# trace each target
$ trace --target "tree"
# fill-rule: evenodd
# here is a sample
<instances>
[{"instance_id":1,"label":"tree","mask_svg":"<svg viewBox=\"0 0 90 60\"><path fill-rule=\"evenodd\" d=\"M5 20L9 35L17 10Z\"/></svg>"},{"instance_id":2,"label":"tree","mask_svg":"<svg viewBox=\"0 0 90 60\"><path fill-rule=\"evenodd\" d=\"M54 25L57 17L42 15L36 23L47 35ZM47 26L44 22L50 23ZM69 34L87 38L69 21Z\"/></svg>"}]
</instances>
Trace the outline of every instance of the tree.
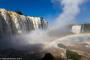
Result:
<instances>
[{"instance_id":1,"label":"tree","mask_svg":"<svg viewBox=\"0 0 90 60\"><path fill-rule=\"evenodd\" d=\"M21 12L23 11L17 10L15 12L21 15L25 15Z\"/></svg>"}]
</instances>

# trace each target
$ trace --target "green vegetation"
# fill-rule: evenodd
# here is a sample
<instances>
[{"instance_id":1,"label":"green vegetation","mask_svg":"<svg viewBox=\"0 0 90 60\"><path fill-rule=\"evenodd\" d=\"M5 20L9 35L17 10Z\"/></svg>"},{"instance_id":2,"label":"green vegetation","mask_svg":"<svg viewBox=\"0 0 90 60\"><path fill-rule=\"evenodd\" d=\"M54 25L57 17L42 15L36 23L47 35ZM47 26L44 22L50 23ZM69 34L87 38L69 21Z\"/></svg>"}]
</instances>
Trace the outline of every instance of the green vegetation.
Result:
<instances>
[{"instance_id":1,"label":"green vegetation","mask_svg":"<svg viewBox=\"0 0 90 60\"><path fill-rule=\"evenodd\" d=\"M15 12L21 15L24 15L22 11L18 10L15 11Z\"/></svg>"},{"instance_id":2,"label":"green vegetation","mask_svg":"<svg viewBox=\"0 0 90 60\"><path fill-rule=\"evenodd\" d=\"M81 58L81 57L78 53L68 50L66 50L66 53L67 59L78 60L82 59Z\"/></svg>"},{"instance_id":3,"label":"green vegetation","mask_svg":"<svg viewBox=\"0 0 90 60\"><path fill-rule=\"evenodd\" d=\"M58 47L66 49L65 48L67 47L64 45L59 43L58 46Z\"/></svg>"}]
</instances>

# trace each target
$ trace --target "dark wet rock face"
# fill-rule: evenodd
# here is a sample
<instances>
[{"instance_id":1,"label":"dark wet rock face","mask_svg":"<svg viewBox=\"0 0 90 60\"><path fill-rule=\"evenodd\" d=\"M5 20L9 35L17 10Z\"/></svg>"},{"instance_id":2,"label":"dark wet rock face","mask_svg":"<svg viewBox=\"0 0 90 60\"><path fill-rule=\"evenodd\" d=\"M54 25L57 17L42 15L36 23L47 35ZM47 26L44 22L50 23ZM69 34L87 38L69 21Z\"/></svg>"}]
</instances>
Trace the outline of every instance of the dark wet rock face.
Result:
<instances>
[{"instance_id":1,"label":"dark wet rock face","mask_svg":"<svg viewBox=\"0 0 90 60\"><path fill-rule=\"evenodd\" d=\"M0 50L0 58L20 58L22 60L40 60L42 57L43 52L38 49L42 49L40 48L36 49L35 47L33 50L28 48L25 49L27 50L19 50L11 48L7 48L9 49L4 49Z\"/></svg>"},{"instance_id":2,"label":"dark wet rock face","mask_svg":"<svg viewBox=\"0 0 90 60\"><path fill-rule=\"evenodd\" d=\"M1 51L0 56L0 57L5 58L20 58L24 60L34 60L32 59L39 60L40 58L38 54L37 53L38 56L35 55L37 54L30 54L23 51L21 51L10 49L5 50Z\"/></svg>"}]
</instances>

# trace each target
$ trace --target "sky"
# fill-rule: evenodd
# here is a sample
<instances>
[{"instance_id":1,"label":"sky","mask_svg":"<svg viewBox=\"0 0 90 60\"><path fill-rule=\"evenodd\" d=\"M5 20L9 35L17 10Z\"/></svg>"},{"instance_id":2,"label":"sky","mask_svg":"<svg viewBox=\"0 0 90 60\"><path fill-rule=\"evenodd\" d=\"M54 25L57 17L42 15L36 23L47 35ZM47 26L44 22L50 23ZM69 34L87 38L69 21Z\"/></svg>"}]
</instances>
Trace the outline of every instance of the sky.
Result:
<instances>
[{"instance_id":1,"label":"sky","mask_svg":"<svg viewBox=\"0 0 90 60\"><path fill-rule=\"evenodd\" d=\"M0 8L6 8L4 9L15 11L16 10L20 10L25 14L23 15L37 16L43 17L50 22L53 22L51 21L61 13L63 12L62 8L63 10L63 6L60 6L58 3L54 4L50 1L52 0L0 0ZM77 17L76 16L76 21L80 23L90 23L90 1L86 2L80 6L81 10Z\"/></svg>"}]
</instances>

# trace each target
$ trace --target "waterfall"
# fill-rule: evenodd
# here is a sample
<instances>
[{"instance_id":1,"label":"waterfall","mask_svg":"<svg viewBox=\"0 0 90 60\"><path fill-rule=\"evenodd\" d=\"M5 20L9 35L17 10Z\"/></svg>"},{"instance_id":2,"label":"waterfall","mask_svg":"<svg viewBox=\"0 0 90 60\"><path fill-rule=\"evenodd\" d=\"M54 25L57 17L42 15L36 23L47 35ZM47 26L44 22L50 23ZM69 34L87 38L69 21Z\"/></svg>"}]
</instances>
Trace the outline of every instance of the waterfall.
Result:
<instances>
[{"instance_id":1,"label":"waterfall","mask_svg":"<svg viewBox=\"0 0 90 60\"><path fill-rule=\"evenodd\" d=\"M82 33L89 33L90 31L90 24L86 23L88 24L84 24L74 25L72 27L72 32L77 34Z\"/></svg>"},{"instance_id":2,"label":"waterfall","mask_svg":"<svg viewBox=\"0 0 90 60\"><path fill-rule=\"evenodd\" d=\"M43 29L47 28L47 24L48 24L46 20L41 17L37 17L27 16L21 15L17 13L12 11L8 11L4 9L0 9L0 33L7 33L12 34L16 33L14 34L18 33L21 34L19 33L24 33L32 31L32 30Z\"/></svg>"},{"instance_id":3,"label":"waterfall","mask_svg":"<svg viewBox=\"0 0 90 60\"><path fill-rule=\"evenodd\" d=\"M72 26L72 32L77 34L81 32L81 25L74 25L76 26Z\"/></svg>"}]
</instances>

